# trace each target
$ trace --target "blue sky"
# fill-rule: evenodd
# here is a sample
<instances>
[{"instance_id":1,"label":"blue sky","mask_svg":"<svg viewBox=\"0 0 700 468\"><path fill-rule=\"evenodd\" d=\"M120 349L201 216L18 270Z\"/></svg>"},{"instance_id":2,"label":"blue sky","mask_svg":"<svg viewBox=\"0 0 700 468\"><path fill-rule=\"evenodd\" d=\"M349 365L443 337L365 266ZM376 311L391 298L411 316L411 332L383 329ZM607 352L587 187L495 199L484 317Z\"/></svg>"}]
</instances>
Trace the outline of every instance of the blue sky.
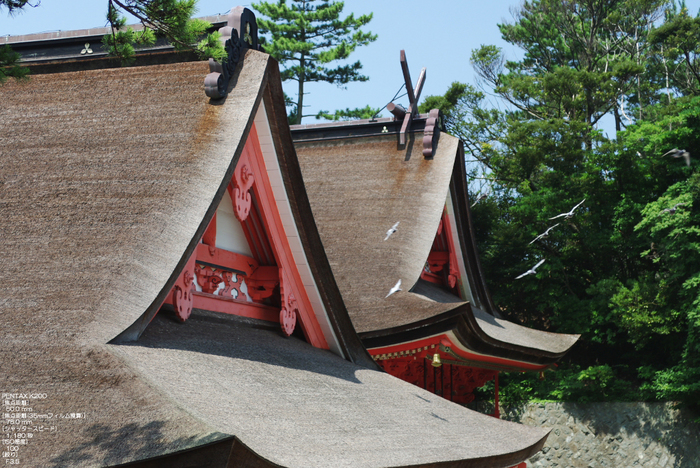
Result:
<instances>
[{"instance_id":1,"label":"blue sky","mask_svg":"<svg viewBox=\"0 0 700 468\"><path fill-rule=\"evenodd\" d=\"M365 47L358 48L350 59L362 61L364 74L370 78L369 82L348 84L345 90L326 83L308 85L305 114L313 114L322 109L327 110L371 106L381 108L392 98L403 82L399 60L400 49L405 49L413 81L417 80L422 67L427 67L427 77L422 96L444 93L454 80L475 84L475 75L469 61L470 52L482 44L494 44L503 48L507 58L514 59L521 55L518 49L502 41L496 24L513 21L512 9L520 5L519 0L494 0L486 1L464 0L377 0L346 0L344 13L365 14L373 11L374 16L367 29L379 36L377 41ZM0 12L0 35L28 34L47 31L79 29L105 25L106 0L42 0L38 8L29 8L13 17L8 17L5 9ZM236 5L223 0L200 0L198 17L227 12ZM693 15L700 9L700 0L688 0L687 5ZM296 96L294 82L284 87L290 96ZM306 118L303 123L313 123L316 119Z\"/></svg>"},{"instance_id":2,"label":"blue sky","mask_svg":"<svg viewBox=\"0 0 700 468\"><path fill-rule=\"evenodd\" d=\"M513 19L508 8L519 3L512 0L494 0L487 2L477 2L469 0L418 1L414 0L346 0L344 12L352 12L357 15L373 12L374 16L367 29L378 35L378 40L368 46L359 48L350 58L362 61L364 74L370 78L369 82L348 84L346 89L323 83L309 86L304 113L312 114L324 110L370 105L379 108L389 102L403 82L399 59L400 50L405 48L413 80L417 80L422 67L427 67L427 77L422 96L433 94L443 94L453 81L473 82L474 74L469 62L470 51L482 44L497 44L506 47L508 55L515 56L516 50L501 41L497 23ZM0 17L0 35L12 35L105 26L106 1L92 0L42 0L40 7L27 9L13 17L8 17L4 9ZM200 0L198 17L228 12L235 4L219 0ZM294 84L288 82L287 93L293 97L297 95ZM316 119L306 118L304 123L313 123Z\"/></svg>"}]
</instances>

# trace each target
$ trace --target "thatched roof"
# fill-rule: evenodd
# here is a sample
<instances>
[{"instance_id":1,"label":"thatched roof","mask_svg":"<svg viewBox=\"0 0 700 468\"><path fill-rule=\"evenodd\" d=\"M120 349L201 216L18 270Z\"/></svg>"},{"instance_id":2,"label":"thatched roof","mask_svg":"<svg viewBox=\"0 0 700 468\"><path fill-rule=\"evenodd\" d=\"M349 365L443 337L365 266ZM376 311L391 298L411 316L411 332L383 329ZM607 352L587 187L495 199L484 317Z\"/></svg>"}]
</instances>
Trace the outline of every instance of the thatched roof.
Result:
<instances>
[{"instance_id":1,"label":"thatched roof","mask_svg":"<svg viewBox=\"0 0 700 468\"><path fill-rule=\"evenodd\" d=\"M422 157L422 132L415 132L404 148L398 146L396 135L319 139L318 128L315 141L297 141L296 148L315 220L335 277L355 327L369 347L386 346L457 326L456 317L461 316L460 327L476 342L495 355L545 364L553 362L574 344L578 336L548 333L530 329L495 317L488 313L493 306L481 272L470 227L464 170L459 140L447 134L441 133L433 159L427 160ZM468 303L446 292L438 293L419 279L432 245L449 194L453 198L461 236L460 241L471 289L478 303ZM385 297L398 279L402 280L402 291ZM386 233L396 222L400 223L396 232L385 242Z\"/></svg>"},{"instance_id":2,"label":"thatched roof","mask_svg":"<svg viewBox=\"0 0 700 468\"><path fill-rule=\"evenodd\" d=\"M347 358L362 363L363 350L348 318L312 219L286 124L277 64L264 53L248 51L232 80L227 99L211 103L202 90L208 65L198 62L33 76L28 83L8 83L0 88L3 129L0 139L0 253L6 262L0 274L0 388L6 393L46 393L46 399L31 399L32 411L40 414L81 413L84 419L52 419L58 432L39 432L18 452L24 466L75 467L114 465L207 445L222 460L233 435L241 439L231 453L248 444L257 455L243 449L241 457L263 457L286 466L396 466L400 464L440 466L491 466L495 463L511 464L528 457L541 446L547 431L523 427L480 416L373 369L361 366L271 331L242 326L231 317L218 321L207 314L179 326L157 317L137 345L106 344L136 324L145 325L165 297L211 219L234 169L260 101L264 101L292 208L314 277ZM429 432L437 442L427 449L414 435ZM178 458L181 463L200 452L190 451Z\"/></svg>"},{"instance_id":3,"label":"thatched roof","mask_svg":"<svg viewBox=\"0 0 700 468\"><path fill-rule=\"evenodd\" d=\"M283 339L275 329L235 317L195 311L185 327L159 314L137 343L115 347L112 351L190 413L207 422L221 433L235 434L251 450L271 463L287 467L326 467L341 468L423 466L452 461L443 466L511 466L537 452L548 431L503 421L471 411L382 372L354 365L326 351L314 348L295 338Z\"/></svg>"},{"instance_id":4,"label":"thatched roof","mask_svg":"<svg viewBox=\"0 0 700 468\"><path fill-rule=\"evenodd\" d=\"M161 293L198 230L233 160L261 93L268 58L259 54L246 61L238 85L240 90L229 105L211 106L202 91L202 81L209 68L203 63L194 63L33 76L26 84L9 82L1 88L3 132L0 136L0 253L7 262L0 275L2 390L9 393L46 392L47 400L31 401L36 412L81 412L86 420L61 421L56 434L38 434L19 454L31 466L93 466L149 457L223 437L215 429L177 407L108 351L106 343L135 322Z\"/></svg>"}]
</instances>

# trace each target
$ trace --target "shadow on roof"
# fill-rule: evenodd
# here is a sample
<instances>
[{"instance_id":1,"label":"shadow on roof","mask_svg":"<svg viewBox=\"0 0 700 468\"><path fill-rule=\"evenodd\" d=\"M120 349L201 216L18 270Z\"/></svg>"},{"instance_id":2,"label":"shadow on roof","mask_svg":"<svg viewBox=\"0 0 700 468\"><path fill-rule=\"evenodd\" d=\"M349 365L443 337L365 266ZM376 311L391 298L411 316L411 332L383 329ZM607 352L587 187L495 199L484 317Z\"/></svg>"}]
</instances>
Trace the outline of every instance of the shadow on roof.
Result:
<instances>
[{"instance_id":1,"label":"shadow on roof","mask_svg":"<svg viewBox=\"0 0 700 468\"><path fill-rule=\"evenodd\" d=\"M124 343L115 346L141 347L207 354L293 369L323 374L354 383L361 383L355 376L355 370L366 368L353 365L335 355L329 351L315 348L303 341L294 337L287 338L283 337L278 325L253 319L198 310L194 310L187 322L183 324L178 322L170 314L161 312L157 315L137 342Z\"/></svg>"}]
</instances>

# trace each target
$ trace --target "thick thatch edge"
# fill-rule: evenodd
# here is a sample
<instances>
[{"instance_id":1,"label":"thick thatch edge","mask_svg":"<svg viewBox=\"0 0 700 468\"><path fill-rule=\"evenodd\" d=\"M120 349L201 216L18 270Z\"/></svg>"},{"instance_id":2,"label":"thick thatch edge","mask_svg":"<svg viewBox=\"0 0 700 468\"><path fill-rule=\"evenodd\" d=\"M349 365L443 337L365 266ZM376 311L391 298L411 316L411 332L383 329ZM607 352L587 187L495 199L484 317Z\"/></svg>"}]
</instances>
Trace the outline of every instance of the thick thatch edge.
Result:
<instances>
[{"instance_id":1,"label":"thick thatch edge","mask_svg":"<svg viewBox=\"0 0 700 468\"><path fill-rule=\"evenodd\" d=\"M115 465L109 468L187 468L195 466L199 468L285 468L266 459L251 449L236 436L230 436L220 440L204 445L144 460ZM541 450L549 435L550 431L534 444L515 452L489 457L482 457L474 459L447 461L407 466L397 466L388 468L500 468L504 466L513 466L530 458ZM222 453L228 453L227 461L222 465Z\"/></svg>"},{"instance_id":2,"label":"thick thatch edge","mask_svg":"<svg viewBox=\"0 0 700 468\"><path fill-rule=\"evenodd\" d=\"M264 100L274 144L287 194L301 242L310 268L325 307L331 326L346 359L356 364L372 369L378 369L377 365L371 357L355 330L337 284L325 252L310 205L296 151L293 143L284 103L280 72L276 65L269 68L268 86L265 91Z\"/></svg>"},{"instance_id":3,"label":"thick thatch edge","mask_svg":"<svg viewBox=\"0 0 700 468\"><path fill-rule=\"evenodd\" d=\"M273 463L256 453L236 436L230 436L223 439L204 445L144 460L115 465L109 468L189 468L193 467L202 468L285 468L280 465Z\"/></svg>"},{"instance_id":4,"label":"thick thatch edge","mask_svg":"<svg viewBox=\"0 0 700 468\"><path fill-rule=\"evenodd\" d=\"M480 328L472 310L472 304L464 303L455 308L432 317L413 323L398 327L361 333L360 337L367 348L377 348L390 346L444 333L451 332L459 339L460 343L477 353L496 356L501 358L541 365L551 365L565 355L568 350L558 353L513 344L495 339L488 335Z\"/></svg>"},{"instance_id":5,"label":"thick thatch edge","mask_svg":"<svg viewBox=\"0 0 700 468\"><path fill-rule=\"evenodd\" d=\"M252 112L249 116L243 133L220 185L215 194L212 201L196 231L166 283L143 314L130 326L110 341L110 345L137 340L156 314L177 280L212 219L226 191L253 124L255 113L259 106L268 81L271 68L276 68L276 63L272 64L272 58L268 56L268 62L255 101ZM236 72L231 81L230 87L234 86L244 65L245 59L239 63Z\"/></svg>"},{"instance_id":6,"label":"thick thatch edge","mask_svg":"<svg viewBox=\"0 0 700 468\"><path fill-rule=\"evenodd\" d=\"M475 297L477 307L498 318L502 318L493 301L487 285L481 264L475 239L468 194L468 187L466 169L464 162L464 146L462 141L460 140L450 185L450 189L460 245L466 266L470 284L474 286L472 293Z\"/></svg>"},{"instance_id":7,"label":"thick thatch edge","mask_svg":"<svg viewBox=\"0 0 700 468\"><path fill-rule=\"evenodd\" d=\"M514 466L530 458L541 451L551 431L550 430L537 442L531 446L518 451L491 457L484 457L466 460L440 462L428 464L415 465L401 468L500 468Z\"/></svg>"}]
</instances>

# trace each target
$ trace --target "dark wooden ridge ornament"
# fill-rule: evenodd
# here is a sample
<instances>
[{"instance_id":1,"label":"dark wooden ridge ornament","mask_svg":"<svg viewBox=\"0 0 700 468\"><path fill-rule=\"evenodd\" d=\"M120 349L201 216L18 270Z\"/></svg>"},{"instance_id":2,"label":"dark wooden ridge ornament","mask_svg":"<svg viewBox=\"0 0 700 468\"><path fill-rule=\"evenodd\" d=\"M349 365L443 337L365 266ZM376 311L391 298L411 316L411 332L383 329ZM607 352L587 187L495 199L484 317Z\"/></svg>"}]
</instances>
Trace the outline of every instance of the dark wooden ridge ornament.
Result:
<instances>
[{"instance_id":1,"label":"dark wooden ridge ornament","mask_svg":"<svg viewBox=\"0 0 700 468\"><path fill-rule=\"evenodd\" d=\"M432 159L435 147L440 131L440 113L439 109L432 109L429 114L424 131L423 142L423 147L422 154L427 159Z\"/></svg>"},{"instance_id":2,"label":"dark wooden ridge ornament","mask_svg":"<svg viewBox=\"0 0 700 468\"><path fill-rule=\"evenodd\" d=\"M221 63L209 58L210 73L205 78L205 94L212 99L219 99L227 96L229 81L246 49L259 50L258 37L258 28L255 15L250 9L239 6L234 8L229 12L227 26L219 29L228 57Z\"/></svg>"},{"instance_id":3,"label":"dark wooden ridge ornament","mask_svg":"<svg viewBox=\"0 0 700 468\"><path fill-rule=\"evenodd\" d=\"M387 105L387 110L393 114L395 119L403 121L399 135L399 145L406 145L406 135L410 130L411 124L418 111L418 103L426 77L426 67L422 68L417 84L413 87L405 53L405 50L400 50L400 60L409 102L409 108L405 109L400 105L392 103ZM426 159L432 159L435 145L439 132L439 126L440 118L438 109L434 109L430 111L429 117L426 123L425 132L423 140L423 154Z\"/></svg>"},{"instance_id":4,"label":"dark wooden ridge ornament","mask_svg":"<svg viewBox=\"0 0 700 468\"><path fill-rule=\"evenodd\" d=\"M407 92L410 104L408 109L403 117L403 122L399 136L399 145L406 145L406 134L410 129L411 121L417 112L418 106L418 102L426 77L426 67L422 68L418 81L415 88L413 88L409 70L405 53L405 50L400 50L400 60L405 82Z\"/></svg>"}]
</instances>

